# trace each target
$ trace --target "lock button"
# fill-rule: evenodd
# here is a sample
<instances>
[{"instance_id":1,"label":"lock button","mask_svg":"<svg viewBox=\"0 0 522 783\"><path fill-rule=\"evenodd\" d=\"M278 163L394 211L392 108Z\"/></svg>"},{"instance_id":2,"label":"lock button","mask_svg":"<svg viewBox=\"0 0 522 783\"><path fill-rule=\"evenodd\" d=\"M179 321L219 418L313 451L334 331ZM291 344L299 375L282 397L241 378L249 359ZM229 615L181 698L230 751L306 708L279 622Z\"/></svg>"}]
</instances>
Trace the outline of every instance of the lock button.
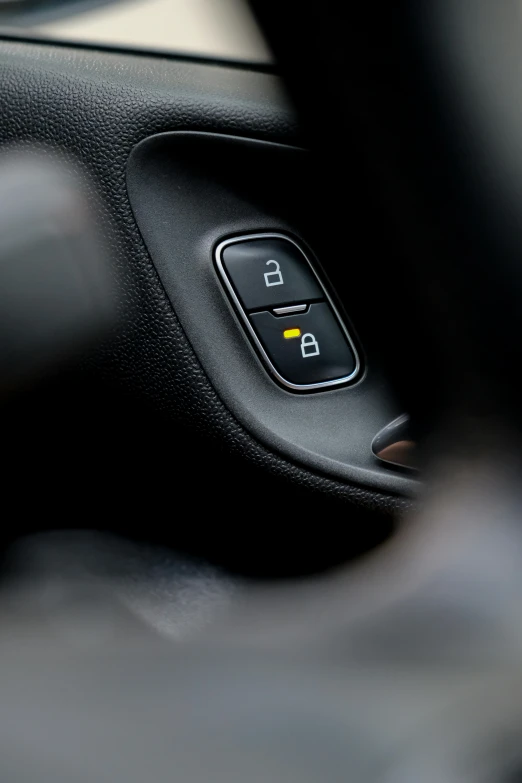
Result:
<instances>
[{"instance_id":1,"label":"lock button","mask_svg":"<svg viewBox=\"0 0 522 783\"><path fill-rule=\"evenodd\" d=\"M322 299L324 295L321 287L305 255L293 241L282 236L257 237L228 240L217 248L217 260L220 271L224 271L243 307L248 311Z\"/></svg>"},{"instance_id":2,"label":"lock button","mask_svg":"<svg viewBox=\"0 0 522 783\"><path fill-rule=\"evenodd\" d=\"M267 311L250 314L249 320L262 346L282 383L293 388L312 388L317 385L347 382L357 373L357 361L345 334L329 305L324 302L310 304L308 312L278 317Z\"/></svg>"}]
</instances>

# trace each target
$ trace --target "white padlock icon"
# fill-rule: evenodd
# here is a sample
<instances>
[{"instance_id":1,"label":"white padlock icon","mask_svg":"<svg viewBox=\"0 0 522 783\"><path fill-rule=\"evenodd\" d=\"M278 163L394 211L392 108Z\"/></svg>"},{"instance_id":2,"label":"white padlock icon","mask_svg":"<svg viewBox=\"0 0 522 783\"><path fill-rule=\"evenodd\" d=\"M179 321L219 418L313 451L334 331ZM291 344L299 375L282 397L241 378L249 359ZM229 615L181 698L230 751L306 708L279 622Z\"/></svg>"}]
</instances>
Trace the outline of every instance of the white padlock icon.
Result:
<instances>
[{"instance_id":1,"label":"white padlock icon","mask_svg":"<svg viewBox=\"0 0 522 783\"><path fill-rule=\"evenodd\" d=\"M305 333L302 337L301 342L301 350L303 358L307 358L318 355L320 354L319 345L313 334L309 333Z\"/></svg>"},{"instance_id":2,"label":"white padlock icon","mask_svg":"<svg viewBox=\"0 0 522 783\"><path fill-rule=\"evenodd\" d=\"M283 285L284 281L280 269L280 265L277 261L273 260L268 260L265 265L275 265L275 270L273 271L264 273L264 277L266 286L270 287L278 285Z\"/></svg>"}]
</instances>

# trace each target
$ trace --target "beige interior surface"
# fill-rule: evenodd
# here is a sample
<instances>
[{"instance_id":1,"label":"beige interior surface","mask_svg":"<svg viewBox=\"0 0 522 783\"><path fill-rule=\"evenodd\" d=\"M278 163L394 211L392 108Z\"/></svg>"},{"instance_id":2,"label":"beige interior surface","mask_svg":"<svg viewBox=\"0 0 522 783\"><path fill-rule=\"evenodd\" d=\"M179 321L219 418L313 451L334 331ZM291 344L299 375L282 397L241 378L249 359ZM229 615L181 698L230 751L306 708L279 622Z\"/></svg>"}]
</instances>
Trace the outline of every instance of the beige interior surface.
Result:
<instances>
[{"instance_id":1,"label":"beige interior surface","mask_svg":"<svg viewBox=\"0 0 522 783\"><path fill-rule=\"evenodd\" d=\"M271 56L249 8L244 0L120 0L83 12L77 12L24 29L25 34L40 35L61 41L99 44L231 59L251 61L261 63L270 62Z\"/></svg>"}]
</instances>

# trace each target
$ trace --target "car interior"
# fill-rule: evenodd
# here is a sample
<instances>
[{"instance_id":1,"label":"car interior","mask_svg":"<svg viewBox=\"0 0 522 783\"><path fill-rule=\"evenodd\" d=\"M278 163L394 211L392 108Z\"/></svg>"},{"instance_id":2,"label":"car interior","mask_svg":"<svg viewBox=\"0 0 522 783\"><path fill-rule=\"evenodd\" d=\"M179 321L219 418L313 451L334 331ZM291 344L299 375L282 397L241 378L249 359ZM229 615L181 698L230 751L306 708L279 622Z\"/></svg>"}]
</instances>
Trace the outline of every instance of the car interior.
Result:
<instances>
[{"instance_id":1,"label":"car interior","mask_svg":"<svg viewBox=\"0 0 522 783\"><path fill-rule=\"evenodd\" d=\"M4 505L0 641L3 781L164 781L511 781L520 777L520 442L518 381L522 176L521 7L515 0L337 4L266 0L237 0L0 2L0 292Z\"/></svg>"}]
</instances>

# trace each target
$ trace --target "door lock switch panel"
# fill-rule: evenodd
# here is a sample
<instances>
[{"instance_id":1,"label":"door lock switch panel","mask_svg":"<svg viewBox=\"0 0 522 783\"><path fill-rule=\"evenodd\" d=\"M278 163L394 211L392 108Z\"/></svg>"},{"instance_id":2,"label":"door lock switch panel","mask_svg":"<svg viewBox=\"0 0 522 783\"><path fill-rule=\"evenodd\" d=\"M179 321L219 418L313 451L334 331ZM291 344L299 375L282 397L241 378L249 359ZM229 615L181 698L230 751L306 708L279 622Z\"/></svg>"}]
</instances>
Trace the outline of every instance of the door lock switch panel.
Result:
<instances>
[{"instance_id":1,"label":"door lock switch panel","mask_svg":"<svg viewBox=\"0 0 522 783\"><path fill-rule=\"evenodd\" d=\"M225 240L216 248L216 262L219 274L253 342L271 373L281 385L293 391L315 391L345 384L355 379L359 373L360 365L355 346L330 297L307 256L294 240L279 234L259 234Z\"/></svg>"}]
</instances>

